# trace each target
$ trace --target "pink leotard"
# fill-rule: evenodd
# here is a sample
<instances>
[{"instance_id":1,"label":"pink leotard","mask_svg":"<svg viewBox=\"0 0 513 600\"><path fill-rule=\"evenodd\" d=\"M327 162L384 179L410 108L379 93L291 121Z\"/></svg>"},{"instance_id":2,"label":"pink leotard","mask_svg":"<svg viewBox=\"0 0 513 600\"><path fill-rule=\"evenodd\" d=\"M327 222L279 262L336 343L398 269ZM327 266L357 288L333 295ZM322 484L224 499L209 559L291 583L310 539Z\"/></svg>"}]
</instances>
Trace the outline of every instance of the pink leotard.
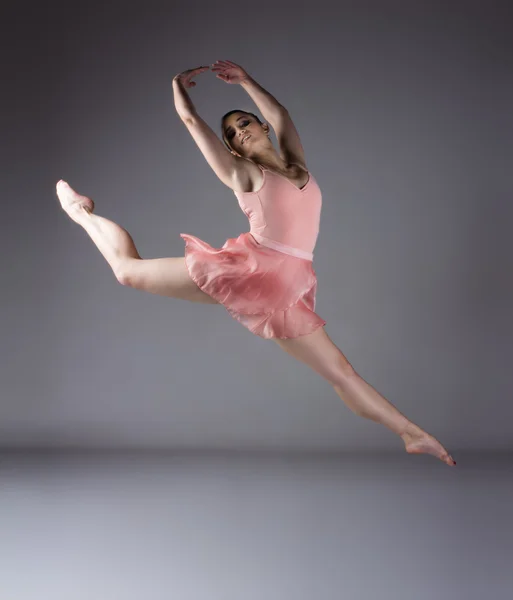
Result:
<instances>
[{"instance_id":1,"label":"pink leotard","mask_svg":"<svg viewBox=\"0 0 513 600\"><path fill-rule=\"evenodd\" d=\"M319 232L322 197L321 190L310 172L308 182L300 189L284 176L259 166L263 172L263 183L260 189L254 192L234 192L241 208L248 218L250 223L250 233L259 243L266 246L293 256L313 260L313 252Z\"/></svg>"},{"instance_id":2,"label":"pink leotard","mask_svg":"<svg viewBox=\"0 0 513 600\"><path fill-rule=\"evenodd\" d=\"M253 333L266 339L274 338L287 339L309 334L327 323L315 312L317 279L313 264L313 251L318 237L322 199L320 189L310 172L305 186L301 190L286 177L259 166L263 172L263 183L257 192L234 192L241 208L249 219L250 230L234 238L228 238L220 249L191 234L180 233L186 244L185 251L186 266L192 279L202 291L224 306L232 316Z\"/></svg>"}]
</instances>

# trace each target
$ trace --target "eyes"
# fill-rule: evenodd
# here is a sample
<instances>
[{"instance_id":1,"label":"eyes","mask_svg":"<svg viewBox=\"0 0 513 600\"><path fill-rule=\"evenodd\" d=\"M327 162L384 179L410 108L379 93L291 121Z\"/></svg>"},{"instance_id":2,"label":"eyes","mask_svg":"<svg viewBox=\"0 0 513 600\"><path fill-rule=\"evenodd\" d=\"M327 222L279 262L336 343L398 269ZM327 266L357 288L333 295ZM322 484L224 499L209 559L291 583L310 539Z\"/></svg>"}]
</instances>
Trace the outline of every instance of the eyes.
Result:
<instances>
[{"instance_id":1,"label":"eyes","mask_svg":"<svg viewBox=\"0 0 513 600\"><path fill-rule=\"evenodd\" d=\"M235 133L234 129L231 126L226 134L227 139L230 140L234 137ZM246 119L241 121L240 124L241 127L244 127L251 123L250 122L250 121Z\"/></svg>"}]
</instances>

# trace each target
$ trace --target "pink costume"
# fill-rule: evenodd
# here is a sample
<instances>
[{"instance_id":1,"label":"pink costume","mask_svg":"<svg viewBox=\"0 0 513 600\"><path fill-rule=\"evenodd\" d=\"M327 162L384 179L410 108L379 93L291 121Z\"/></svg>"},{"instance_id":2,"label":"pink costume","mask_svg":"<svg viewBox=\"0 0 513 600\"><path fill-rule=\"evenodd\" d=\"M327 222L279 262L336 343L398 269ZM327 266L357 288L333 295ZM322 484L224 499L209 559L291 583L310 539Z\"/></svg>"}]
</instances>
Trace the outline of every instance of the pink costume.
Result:
<instances>
[{"instance_id":1,"label":"pink costume","mask_svg":"<svg viewBox=\"0 0 513 600\"><path fill-rule=\"evenodd\" d=\"M199 238L188 234L180 234L185 241L185 259L190 276L201 289L224 306L230 314L252 332L263 338L294 338L310 333L327 323L315 313L317 278L312 265L314 248L318 237L322 199L320 188L311 173L305 186L300 189L284 176L261 167L263 174L263 184L257 192L234 192L241 208L249 219L250 231L226 241L222 248L214 248Z\"/></svg>"}]
</instances>

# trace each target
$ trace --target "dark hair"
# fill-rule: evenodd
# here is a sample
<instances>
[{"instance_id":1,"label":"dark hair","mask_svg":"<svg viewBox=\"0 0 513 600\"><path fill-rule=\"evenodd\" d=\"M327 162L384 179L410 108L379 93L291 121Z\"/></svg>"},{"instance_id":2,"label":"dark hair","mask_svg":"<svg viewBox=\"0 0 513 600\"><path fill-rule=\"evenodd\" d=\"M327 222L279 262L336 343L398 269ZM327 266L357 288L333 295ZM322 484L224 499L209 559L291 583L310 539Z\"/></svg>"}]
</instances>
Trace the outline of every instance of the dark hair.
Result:
<instances>
[{"instance_id":1,"label":"dark hair","mask_svg":"<svg viewBox=\"0 0 513 600\"><path fill-rule=\"evenodd\" d=\"M229 150L232 150L232 148L225 137L224 130L224 123L227 117L235 113L241 113L251 115L260 125L264 125L263 124L259 117L252 113L244 110L235 109L228 112L221 118L221 129L222 137L223 141Z\"/></svg>"}]
</instances>

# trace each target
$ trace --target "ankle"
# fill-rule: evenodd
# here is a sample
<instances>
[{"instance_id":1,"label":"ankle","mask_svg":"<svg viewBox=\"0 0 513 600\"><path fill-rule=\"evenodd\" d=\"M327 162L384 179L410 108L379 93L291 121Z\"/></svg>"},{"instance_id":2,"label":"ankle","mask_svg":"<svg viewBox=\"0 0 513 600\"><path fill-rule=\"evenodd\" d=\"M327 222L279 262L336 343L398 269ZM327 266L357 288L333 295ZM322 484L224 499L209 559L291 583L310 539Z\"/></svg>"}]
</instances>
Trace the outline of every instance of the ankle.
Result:
<instances>
[{"instance_id":1,"label":"ankle","mask_svg":"<svg viewBox=\"0 0 513 600\"><path fill-rule=\"evenodd\" d=\"M93 215L89 209L89 208L82 205L74 205L68 212L69 216L76 222L81 225L83 225L88 222L90 222Z\"/></svg>"},{"instance_id":2,"label":"ankle","mask_svg":"<svg viewBox=\"0 0 513 600\"><path fill-rule=\"evenodd\" d=\"M410 435L410 431L413 424L413 423L403 416L401 416L401 417L398 421L397 427L397 431L398 435L402 438L404 438L404 436Z\"/></svg>"}]
</instances>

